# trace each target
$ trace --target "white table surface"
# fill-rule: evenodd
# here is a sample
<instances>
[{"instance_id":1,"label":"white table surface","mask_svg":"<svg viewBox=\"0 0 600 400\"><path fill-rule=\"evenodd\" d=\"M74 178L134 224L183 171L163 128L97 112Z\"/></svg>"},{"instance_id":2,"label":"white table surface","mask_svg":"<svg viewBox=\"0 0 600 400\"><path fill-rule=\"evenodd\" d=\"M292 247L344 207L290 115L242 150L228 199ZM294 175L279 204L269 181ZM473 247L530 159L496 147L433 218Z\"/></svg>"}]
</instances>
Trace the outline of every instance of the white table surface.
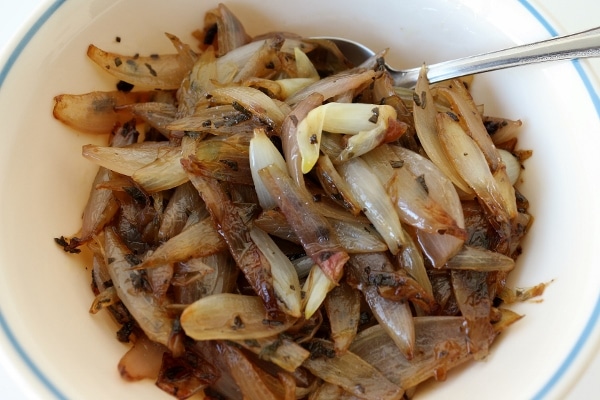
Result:
<instances>
[{"instance_id":1,"label":"white table surface","mask_svg":"<svg viewBox=\"0 0 600 400\"><path fill-rule=\"evenodd\" d=\"M22 27L34 10L42 4L44 0L21 0L15 1L1 0L0 5L0 52L4 52L12 39L19 34ZM600 350L584 374L568 396L568 399L583 400L600 398ZM8 400L17 399L30 399L31 393L25 392L14 377L14 371L8 371L10 367L0 363L0 398ZM590 16L582 15L580 11L573 20L572 26L564 26L568 29L579 29L576 24L580 24L583 29L599 23L600 15ZM563 0L544 0L544 7L551 12L556 9L563 13L565 13Z\"/></svg>"}]
</instances>

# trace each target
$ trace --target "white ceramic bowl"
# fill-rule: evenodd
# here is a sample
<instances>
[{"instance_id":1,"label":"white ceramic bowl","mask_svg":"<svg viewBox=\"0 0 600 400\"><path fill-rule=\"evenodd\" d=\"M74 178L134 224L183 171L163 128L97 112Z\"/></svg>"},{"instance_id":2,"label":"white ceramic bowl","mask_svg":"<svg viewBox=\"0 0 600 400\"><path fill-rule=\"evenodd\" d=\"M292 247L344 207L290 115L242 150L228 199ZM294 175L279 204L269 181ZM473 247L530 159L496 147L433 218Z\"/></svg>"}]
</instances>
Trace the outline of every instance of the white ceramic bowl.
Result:
<instances>
[{"instance_id":1,"label":"white ceramic bowl","mask_svg":"<svg viewBox=\"0 0 600 400\"><path fill-rule=\"evenodd\" d=\"M92 294L89 288L90 272L81 258L63 253L52 241L57 236L76 232L95 167L80 156L82 144L103 140L69 130L52 118L52 97L60 93L79 93L112 88L113 83L84 57L88 43L114 49L116 35L123 39L117 50L126 53L158 53L171 49L162 32L168 31L190 41L190 32L202 24L204 12L217 1L177 0L107 0L69 1L47 1L0 59L0 115L2 138L0 160L0 340L5 356L32 393L43 399L169 398L148 382L131 384L121 381L115 365L127 347L114 339L114 326L106 314L88 315ZM527 161L522 192L529 198L535 221L510 283L521 287L554 280L540 302L521 303L512 308L526 316L498 339L485 361L472 363L450 373L446 382L429 385L417 398L505 399L556 398L563 396L592 357L599 342L600 296L600 269L596 249L600 241L599 180L600 116L599 81L587 62L563 62L491 73L477 77L474 91L488 113L523 120L520 147L534 149L534 157ZM533 1L448 1L444 0L363 2L358 0L254 1L235 0L227 3L253 35L277 28L308 35L346 36L378 49L391 48L389 61L398 67L419 65L548 37L571 25L567 16L546 14L546 8ZM580 15L600 11L600 7L581 0Z\"/></svg>"}]
</instances>

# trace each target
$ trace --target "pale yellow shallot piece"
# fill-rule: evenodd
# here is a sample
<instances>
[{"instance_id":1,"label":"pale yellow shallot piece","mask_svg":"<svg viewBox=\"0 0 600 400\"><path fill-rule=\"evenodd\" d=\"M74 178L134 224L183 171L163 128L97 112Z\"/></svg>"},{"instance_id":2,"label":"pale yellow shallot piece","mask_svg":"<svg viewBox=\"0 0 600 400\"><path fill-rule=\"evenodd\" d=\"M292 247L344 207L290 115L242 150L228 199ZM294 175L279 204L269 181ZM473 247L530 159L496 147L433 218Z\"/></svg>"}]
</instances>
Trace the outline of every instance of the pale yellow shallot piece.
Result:
<instances>
[{"instance_id":1,"label":"pale yellow shallot piece","mask_svg":"<svg viewBox=\"0 0 600 400\"><path fill-rule=\"evenodd\" d=\"M87 159L99 165L118 173L129 176L133 175L137 170L155 161L161 155L168 153L169 148L174 149L165 142L142 142L119 148L110 146L102 146L91 144L84 145L82 148L82 155Z\"/></svg>"},{"instance_id":2,"label":"pale yellow shallot piece","mask_svg":"<svg viewBox=\"0 0 600 400\"><path fill-rule=\"evenodd\" d=\"M201 221L192 224L181 232L162 244L146 259L136 268L141 269L157 267L165 263L183 262L193 258L206 256L217 253L226 249L226 243L214 227L210 218L206 218Z\"/></svg>"},{"instance_id":3,"label":"pale yellow shallot piece","mask_svg":"<svg viewBox=\"0 0 600 400\"><path fill-rule=\"evenodd\" d=\"M292 325L295 319L289 318L279 321L273 321L266 319L267 312L261 298L257 296L251 296L228 293L222 293L205 297L193 303L185 308L180 317L181 325L188 336L197 340L236 340L255 339L269 337L285 331Z\"/></svg>"},{"instance_id":4,"label":"pale yellow shallot piece","mask_svg":"<svg viewBox=\"0 0 600 400\"><path fill-rule=\"evenodd\" d=\"M384 135L390 125L390 120L396 121L396 112L393 107L385 105L377 105L357 103L341 103L331 102L311 110L299 124L297 130L297 138L302 159L302 173L308 173L318 161L322 131L326 131L332 133L356 135L348 140L346 147L339 156L340 162L361 155L372 149L381 143Z\"/></svg>"},{"instance_id":5,"label":"pale yellow shallot piece","mask_svg":"<svg viewBox=\"0 0 600 400\"><path fill-rule=\"evenodd\" d=\"M132 175L132 179L148 192L157 192L162 190L171 189L189 181L187 174L182 167L180 162L182 158L186 158L190 155L195 153L196 149L196 140L187 136L183 138L181 147L169 149L167 153L162 156L151 163L135 171Z\"/></svg>"},{"instance_id":6,"label":"pale yellow shallot piece","mask_svg":"<svg viewBox=\"0 0 600 400\"><path fill-rule=\"evenodd\" d=\"M301 301L300 284L298 276L293 264L266 232L256 227L250 228L250 235L255 244L262 252L271 265L271 273L273 277L273 285L275 293L282 304L282 309L288 314L294 317L301 317Z\"/></svg>"},{"instance_id":7,"label":"pale yellow shallot piece","mask_svg":"<svg viewBox=\"0 0 600 400\"><path fill-rule=\"evenodd\" d=\"M483 153L489 165L491 172L494 173L499 167L501 163L501 159L493 142L485 127L481 116L469 92L460 80L455 79L445 85L441 85L437 88L436 92L444 97L450 104L453 111L461 117L459 121L466 132L477 144Z\"/></svg>"},{"instance_id":8,"label":"pale yellow shallot piece","mask_svg":"<svg viewBox=\"0 0 600 400\"><path fill-rule=\"evenodd\" d=\"M448 158L455 169L491 211L498 221L508 222L510 218L504 197L488 166L487 162L482 152L472 138L467 135L459 123L446 113L440 113L437 117L440 142Z\"/></svg>"},{"instance_id":9,"label":"pale yellow shallot piece","mask_svg":"<svg viewBox=\"0 0 600 400\"><path fill-rule=\"evenodd\" d=\"M517 157L516 157L508 151L502 149L498 149L498 151L502 159L502 160L506 167L506 173L512 186L514 186L519 180L522 168L523 168Z\"/></svg>"},{"instance_id":10,"label":"pale yellow shallot piece","mask_svg":"<svg viewBox=\"0 0 600 400\"><path fill-rule=\"evenodd\" d=\"M304 316L307 320L312 317L314 313L318 310L325 299L326 295L336 286L336 283L329 279L318 265L314 264L303 286L302 290L305 294L304 299Z\"/></svg>"},{"instance_id":11,"label":"pale yellow shallot piece","mask_svg":"<svg viewBox=\"0 0 600 400\"><path fill-rule=\"evenodd\" d=\"M306 54L300 49L300 48L294 47L297 77L280 79L274 81L279 87L280 93L280 97L285 100L290 96L296 93L302 89L318 81L320 77L314 66Z\"/></svg>"},{"instance_id":12,"label":"pale yellow shallot piece","mask_svg":"<svg viewBox=\"0 0 600 400\"><path fill-rule=\"evenodd\" d=\"M391 253L395 255L406 241L405 232L401 225L400 220L395 207L382 184L364 160L360 158L354 158L338 166L338 170L347 183L353 196L361 206L364 213L385 241Z\"/></svg>"},{"instance_id":13,"label":"pale yellow shallot piece","mask_svg":"<svg viewBox=\"0 0 600 400\"><path fill-rule=\"evenodd\" d=\"M491 272L492 271L501 271L508 272L515 268L515 262L512 258L496 252L480 248L468 246L464 246L462 250L453 257L445 264L445 268L452 269L471 270Z\"/></svg>"},{"instance_id":14,"label":"pale yellow shallot piece","mask_svg":"<svg viewBox=\"0 0 600 400\"><path fill-rule=\"evenodd\" d=\"M168 33L167 36L179 51L175 54L142 56L127 56L105 51L93 45L89 45L87 54L89 58L109 73L121 80L131 84L153 89L177 89L192 66L197 56L187 45L182 44L178 38Z\"/></svg>"},{"instance_id":15,"label":"pale yellow shallot piece","mask_svg":"<svg viewBox=\"0 0 600 400\"><path fill-rule=\"evenodd\" d=\"M216 104L237 104L246 111L253 114L259 119L263 120L270 125L279 129L285 117L285 115L277 103L272 99L258 89L240 86L229 86L215 89L209 92L210 100Z\"/></svg>"},{"instance_id":16,"label":"pale yellow shallot piece","mask_svg":"<svg viewBox=\"0 0 600 400\"><path fill-rule=\"evenodd\" d=\"M503 159L492 140L485 127L481 116L469 92L465 87L460 80L456 79L449 84L440 86L437 91L449 101L453 110L458 117L458 121L466 132L473 140L481 150L488 164L502 198L504 206L510 219L516 218L517 210L515 196L512 180L508 175Z\"/></svg>"},{"instance_id":17,"label":"pale yellow shallot piece","mask_svg":"<svg viewBox=\"0 0 600 400\"><path fill-rule=\"evenodd\" d=\"M473 193L472 189L457 172L455 167L449 160L440 142L437 131L436 119L437 111L430 89L425 66L424 65L420 72L413 97L413 112L415 128L421 144L427 155L438 168L443 171L453 183L465 193Z\"/></svg>"},{"instance_id":18,"label":"pale yellow shallot piece","mask_svg":"<svg viewBox=\"0 0 600 400\"><path fill-rule=\"evenodd\" d=\"M283 171L287 169L286 162L271 140L267 136L264 129L254 129L254 135L249 144L249 156L252 178L258 199L259 203L263 210L268 210L276 207L277 203L266 188L258 172L259 170L272 164L275 165Z\"/></svg>"}]
</instances>

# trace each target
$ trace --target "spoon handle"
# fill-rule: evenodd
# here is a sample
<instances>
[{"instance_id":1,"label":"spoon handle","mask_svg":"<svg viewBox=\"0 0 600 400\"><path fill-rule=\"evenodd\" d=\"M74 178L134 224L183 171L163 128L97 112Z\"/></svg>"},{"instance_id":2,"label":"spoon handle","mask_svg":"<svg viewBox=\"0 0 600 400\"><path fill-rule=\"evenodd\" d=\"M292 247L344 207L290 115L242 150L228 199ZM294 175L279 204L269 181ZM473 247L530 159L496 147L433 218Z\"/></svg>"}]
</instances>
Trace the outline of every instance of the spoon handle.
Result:
<instances>
[{"instance_id":1,"label":"spoon handle","mask_svg":"<svg viewBox=\"0 0 600 400\"><path fill-rule=\"evenodd\" d=\"M583 32L556 37L545 40L506 49L434 64L428 66L428 77L431 83L447 79L534 63L600 56L600 26ZM409 87L414 87L418 75L419 67L411 70L407 70L395 77L396 86Z\"/></svg>"}]
</instances>

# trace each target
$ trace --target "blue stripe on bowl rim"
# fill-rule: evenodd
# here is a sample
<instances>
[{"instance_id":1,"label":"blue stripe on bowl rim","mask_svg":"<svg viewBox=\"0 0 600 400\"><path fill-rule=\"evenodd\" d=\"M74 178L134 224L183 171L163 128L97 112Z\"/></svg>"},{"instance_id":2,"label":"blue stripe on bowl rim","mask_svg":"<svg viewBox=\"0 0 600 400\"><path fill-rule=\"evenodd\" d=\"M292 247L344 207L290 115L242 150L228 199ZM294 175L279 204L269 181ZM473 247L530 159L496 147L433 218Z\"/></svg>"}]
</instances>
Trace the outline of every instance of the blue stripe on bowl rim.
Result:
<instances>
[{"instance_id":1,"label":"blue stripe on bowl rim","mask_svg":"<svg viewBox=\"0 0 600 400\"><path fill-rule=\"evenodd\" d=\"M548 381L536 394L533 398L541 400L548 395L575 361L588 341L595 327L600 320L600 293L590 317L575 344L567 356ZM39 30L67 0L57 0L50 3L48 7L33 24L20 40L8 58L7 62L0 71L0 91L10 71L25 48ZM17 339L0 310L0 327L18 355L29 369L54 397L60 400L67 400L66 396L53 383L36 364ZM600 96L595 90L591 81L578 59L571 62L582 81L599 117L600 117ZM544 28L551 36L557 36L558 33L551 23L527 0L517 0Z\"/></svg>"},{"instance_id":2,"label":"blue stripe on bowl rim","mask_svg":"<svg viewBox=\"0 0 600 400\"><path fill-rule=\"evenodd\" d=\"M58 400L66 400L68 399L50 379L45 374L36 364L20 343L6 320L0 307L0 326L5 335L18 355L30 371L53 396ZM67 0L56 0L51 2L35 22L31 26L17 44L0 71L0 92L9 73L22 52L40 29Z\"/></svg>"}]
</instances>

